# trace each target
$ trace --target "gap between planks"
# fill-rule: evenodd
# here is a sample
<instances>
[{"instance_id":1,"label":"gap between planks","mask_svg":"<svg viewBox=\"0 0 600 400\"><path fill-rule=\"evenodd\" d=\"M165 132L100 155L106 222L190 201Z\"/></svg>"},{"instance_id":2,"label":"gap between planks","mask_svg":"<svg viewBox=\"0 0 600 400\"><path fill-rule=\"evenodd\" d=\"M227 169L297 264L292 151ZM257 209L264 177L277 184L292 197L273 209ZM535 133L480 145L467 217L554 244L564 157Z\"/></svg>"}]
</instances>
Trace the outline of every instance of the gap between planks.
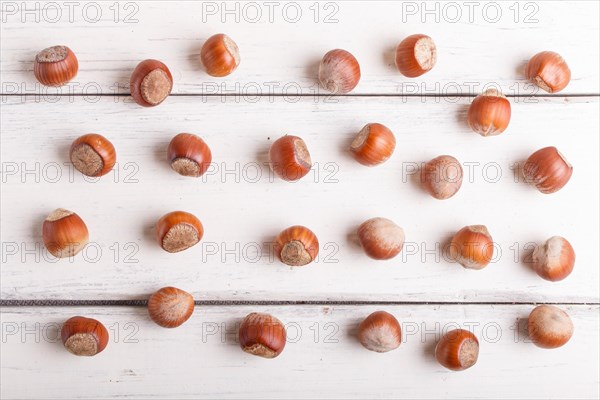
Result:
<instances>
[{"instance_id":1,"label":"gap between planks","mask_svg":"<svg viewBox=\"0 0 600 400\"><path fill-rule=\"evenodd\" d=\"M195 301L195 306L246 306L250 305L261 306L286 306L301 305L344 306L353 305L362 306L379 305L394 306L405 305L409 306L432 305L438 305L442 306L447 305L465 306L484 305L512 305L516 306L521 305L551 304L556 305L583 306L599 306L600 302L487 302L405 302L383 301L276 301L248 301L226 300L208 300L206 301ZM147 300L0 300L0 307L58 307L62 306L66 307L75 306L128 306L143 307L147 306Z\"/></svg>"},{"instance_id":2,"label":"gap between planks","mask_svg":"<svg viewBox=\"0 0 600 400\"><path fill-rule=\"evenodd\" d=\"M344 94L337 95L324 93L307 93L295 94L273 93L265 94L253 93L173 93L167 97L236 97L250 95L254 97L263 97L267 98L280 97L308 97L338 98L341 97L385 97L416 98L442 98L446 97L455 98L472 98L476 96L475 94L465 93L448 93L444 94L430 93L408 93L404 94L376 93L366 94L368 93ZM576 93L563 95L549 94L506 94L505 97L510 98L572 98L595 97L600 97L600 93ZM55 97L131 97L131 93L120 93L112 94L106 93L92 94L76 93L64 94L51 94ZM45 95L42 93L4 93L0 92L0 96L5 97L38 97Z\"/></svg>"}]
</instances>

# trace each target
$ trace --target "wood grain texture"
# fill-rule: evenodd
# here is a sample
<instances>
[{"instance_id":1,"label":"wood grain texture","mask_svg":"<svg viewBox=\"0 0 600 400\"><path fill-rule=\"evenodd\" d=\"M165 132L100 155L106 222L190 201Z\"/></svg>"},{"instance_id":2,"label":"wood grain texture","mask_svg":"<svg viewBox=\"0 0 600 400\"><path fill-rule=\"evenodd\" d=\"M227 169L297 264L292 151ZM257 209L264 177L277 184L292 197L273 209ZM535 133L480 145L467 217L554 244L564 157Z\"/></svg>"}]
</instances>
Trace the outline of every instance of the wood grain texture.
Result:
<instances>
[{"instance_id":1,"label":"wood grain texture","mask_svg":"<svg viewBox=\"0 0 600 400\"><path fill-rule=\"evenodd\" d=\"M493 83L508 94L527 95L540 92L524 80L523 68L529 58L541 50L553 50L563 55L571 67L574 78L563 94L599 93L599 30L597 20L600 5L594 1L477 2L469 6L462 2L334 2L275 2L272 10L266 2L181 2L174 5L166 1L148 2L121 2L116 9L113 3L95 2L99 6L87 7L82 3L71 11L62 2L39 2L39 13L24 14L21 9L5 11L2 27L3 46L0 66L3 93L56 93L36 84L32 71L35 54L45 47L62 43L73 49L80 61L79 75L68 88L63 88L61 93L129 93L129 76L137 63L146 58L160 59L168 65L174 77L174 93L185 94L212 93L320 93L316 80L319 61L326 52L335 48L343 48L354 54L361 64L362 78L354 94L444 93L474 94L482 92L485 85ZM417 79L403 78L394 65L395 46L404 38L415 33L426 33L435 40L438 50L438 63L432 71ZM200 49L207 38L220 31L229 34L240 46L241 64L235 73L225 79L215 79L206 74L200 62ZM48 3L62 6L59 11L48 8Z\"/></svg>"},{"instance_id":2,"label":"wood grain texture","mask_svg":"<svg viewBox=\"0 0 600 400\"><path fill-rule=\"evenodd\" d=\"M569 97L513 99L513 121L505 134L485 139L470 131L465 122L469 99L376 97L345 97L332 103L322 98L290 102L281 97L249 103L234 98L174 96L156 109L144 109L108 96L91 103L80 97L62 98L56 103L38 102L33 98L8 97L3 105L2 132L2 227L3 255L1 295L4 300L60 299L105 300L143 299L165 284L180 287L202 300L272 300L454 302L598 302L598 141L598 97ZM73 260L51 260L41 244L41 224L46 215L59 206L74 210L87 222L92 243ZM556 145L574 165L574 175L563 191L545 196L523 182L512 168L539 148ZM102 133L115 144L119 172L91 183L67 166L70 141L87 132ZM440 253L454 232L469 224L486 224L498 246L493 264L481 271L467 270L446 260ZM541 243L552 235L564 235L573 245L578 256L573 274L560 283L543 281L522 262L531 243ZM405 229L407 243L402 255L383 263L368 259L357 245L354 231L362 221L375 216L389 217ZM315 164L312 172L296 184L272 178L266 163L270 142L287 133L304 137ZM459 194L445 202L432 199L417 185L418 165L440 154L452 154L464 164L465 181ZM170 169L166 159L167 143L179 132L191 132L202 136L213 152L213 169L200 179L181 177ZM199 245L179 254L165 253L155 241L154 224L165 213L179 209L194 213L204 224L205 236ZM306 225L318 235L322 253L317 263L291 270L273 257L270 244L279 231L294 224ZM392 159L378 167L366 168L350 157L347 150L351 139L366 122L383 122L396 134L398 145Z\"/></svg>"},{"instance_id":3,"label":"wood grain texture","mask_svg":"<svg viewBox=\"0 0 600 400\"><path fill-rule=\"evenodd\" d=\"M570 314L575 327L574 337L563 347L553 350L540 349L530 343L526 333L526 319L533 305L463 306L408 305L383 308L399 320L403 329L403 342L397 350L385 354L373 353L361 347L356 338L358 323L381 306L197 307L190 321L175 330L164 329L151 322L145 308L112 307L2 308L1 396L7 399L62 399L68 391L70 398L86 399L107 398L206 398L432 398L469 399L494 397L543 399L558 398L599 398L598 331L600 309L596 306L560 306ZM261 359L242 352L237 342L237 327L245 315L253 311L267 312L279 318L287 326L288 342L282 354L274 360ZM61 324L72 315L83 315L101 320L110 332L111 338L105 351L94 358L78 358L68 353L57 338ZM439 334L458 327L470 329L478 336L481 347L478 363L470 369L459 373L446 370L436 363L433 353Z\"/></svg>"},{"instance_id":4,"label":"wood grain texture","mask_svg":"<svg viewBox=\"0 0 600 400\"><path fill-rule=\"evenodd\" d=\"M80 306L0 307L0 397L4 399L191 398L568 398L597 399L600 395L599 218L600 38L598 1L448 2L373 1L351 2L34 2L1 2L0 106L1 225L0 300L13 304L65 300ZM41 221L57 206L75 210L88 224L91 243L74 259L56 261L42 248ZM151 323L145 307L97 305L103 301L144 300L160 286L179 286L203 303L184 326L170 331ZM242 353L235 338L241 318L253 311L272 313L288 326L288 344L279 359L265 360ZM556 195L542 195L522 181L518 167L535 149L556 145L575 166L572 181ZM495 259L484 271L467 271L443 257L442 250L454 232L469 224L486 224L498 246ZM506 133L496 138L479 138L465 124L470 99L490 86L500 87L513 103L512 123ZM571 315L576 329L571 342L557 350L542 350L527 341L526 317L537 302L557 303ZM386 263L369 260L357 245L354 233L359 223L374 216L390 217L405 229L407 241L402 256ZM167 63L174 77L173 95L157 108L141 109L129 98L129 76L139 61L152 57ZM103 134L116 145L116 170L99 180L86 179L68 164L68 149L75 137L92 132ZM578 254L573 274L558 284L541 280L524 262L532 247L553 235L565 236ZM266 161L270 143L283 134L302 136L316 165L306 178L293 184L272 177ZM65 351L58 337L62 322L76 314L97 318L109 329L111 340L105 352L92 359L77 358ZM351 96L334 98L320 89L316 80L320 57L335 47L353 52L361 64L362 78ZM192 211L204 223L205 235L200 245L177 255L164 252L155 241L154 224L163 214L176 210ZM165 156L169 140L180 131L198 134L212 147L213 165L202 179L183 178L170 169ZM292 270L273 257L271 242L279 231L293 224L305 224L318 235L322 249L317 263ZM460 327L472 329L481 341L481 355L475 367L459 374L438 366L432 353L441 332ZM459 158L466 173L462 189L449 201L435 201L418 186L419 165L443 153ZM347 149L354 135L368 122L382 122L395 133L398 145L392 159L377 168L365 168L352 159ZM32 64L38 50L57 44L67 45L78 55L79 75L66 87L51 90L35 83ZM561 53L572 69L572 81L562 93L550 97L524 80L524 66L530 57L545 49ZM361 319L381 308L394 314L403 325L403 344L393 353L377 354L362 349L355 336ZM406 35L428 33L438 45L438 63L432 71L416 79L402 78L394 65L394 48ZM230 35L240 47L242 63L232 76L220 79L207 76L199 60L203 41L219 31ZM323 302L319 305L264 305L269 302ZM341 302L399 302L403 305L345 304Z\"/></svg>"}]
</instances>

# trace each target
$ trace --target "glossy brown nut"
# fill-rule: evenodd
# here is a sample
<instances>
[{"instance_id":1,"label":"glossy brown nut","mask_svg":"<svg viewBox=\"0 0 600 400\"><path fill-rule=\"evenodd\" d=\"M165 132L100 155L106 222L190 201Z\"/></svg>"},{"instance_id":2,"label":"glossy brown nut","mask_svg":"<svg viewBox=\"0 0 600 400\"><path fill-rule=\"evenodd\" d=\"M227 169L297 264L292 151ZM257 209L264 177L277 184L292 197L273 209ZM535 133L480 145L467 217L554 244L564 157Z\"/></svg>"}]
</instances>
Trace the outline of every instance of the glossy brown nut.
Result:
<instances>
[{"instance_id":1,"label":"glossy brown nut","mask_svg":"<svg viewBox=\"0 0 600 400\"><path fill-rule=\"evenodd\" d=\"M461 164L456 158L448 155L443 155L435 158L426 163L421 170L421 183L424 189L433 197L440 200L448 199L456 194L462 185L463 171Z\"/></svg>"},{"instance_id":2,"label":"glossy brown nut","mask_svg":"<svg viewBox=\"0 0 600 400\"><path fill-rule=\"evenodd\" d=\"M569 242L564 238L559 236L554 236L549 239L541 246L536 247L532 255L533 267L537 274L544 279L551 281L559 281L564 279L572 273L575 262L575 253L573 248Z\"/></svg>"},{"instance_id":3,"label":"glossy brown nut","mask_svg":"<svg viewBox=\"0 0 600 400\"><path fill-rule=\"evenodd\" d=\"M286 331L284 325L276 318L268 314L262 313L251 313L245 317L240 326L239 333L239 342L242 349L247 353L265 358L276 358L283 350L286 343Z\"/></svg>"},{"instance_id":4,"label":"glossy brown nut","mask_svg":"<svg viewBox=\"0 0 600 400\"><path fill-rule=\"evenodd\" d=\"M130 79L130 89L131 95L137 104L146 107L151 107L159 105L168 97L172 90L173 84L173 79L171 73L165 64L157 60L148 59L139 63L135 69Z\"/></svg>"},{"instance_id":5,"label":"glossy brown nut","mask_svg":"<svg viewBox=\"0 0 600 400\"><path fill-rule=\"evenodd\" d=\"M447 332L438 343L435 349L435 355L438 362L444 367L454 371L461 371L470 368L477 362L479 351L479 342L475 335L466 330L461 329L458 329Z\"/></svg>"},{"instance_id":6,"label":"glossy brown nut","mask_svg":"<svg viewBox=\"0 0 600 400\"><path fill-rule=\"evenodd\" d=\"M377 260L388 260L398 255L402 250L405 241L405 237L403 229L392 221L385 218L377 217L368 220L361 224L357 231L359 241L365 253L370 257Z\"/></svg>"},{"instance_id":7,"label":"glossy brown nut","mask_svg":"<svg viewBox=\"0 0 600 400\"><path fill-rule=\"evenodd\" d=\"M495 89L488 89L482 94L477 96L473 101L468 110L467 116L468 120L468 124L473 131L485 137L498 135L505 131L509 124L511 116L511 106L509 100L503 95Z\"/></svg>"},{"instance_id":8,"label":"glossy brown nut","mask_svg":"<svg viewBox=\"0 0 600 400\"><path fill-rule=\"evenodd\" d=\"M548 93L555 93L561 91L567 86L571 78L571 72L565 60L557 53L549 51L544 51L533 56L529 61L526 67L526 77Z\"/></svg>"},{"instance_id":9,"label":"glossy brown nut","mask_svg":"<svg viewBox=\"0 0 600 400\"><path fill-rule=\"evenodd\" d=\"M373 166L383 163L391 157L394 151L396 145L396 141L392 132L384 125L377 123L369 123L361 129L351 144L350 149L353 154L355 159L360 163L367 166Z\"/></svg>"},{"instance_id":10,"label":"glossy brown nut","mask_svg":"<svg viewBox=\"0 0 600 400\"><path fill-rule=\"evenodd\" d=\"M304 141L300 138L296 136L287 135L278 139L271 145L269 153L270 167L275 174L286 181L296 181L308 174L312 166L310 154Z\"/></svg>"},{"instance_id":11,"label":"glossy brown nut","mask_svg":"<svg viewBox=\"0 0 600 400\"><path fill-rule=\"evenodd\" d=\"M381 353L390 351L399 347L401 343L401 326L394 316L384 311L378 311L369 315L359 326L359 330L358 337L361 344L369 350Z\"/></svg>"},{"instance_id":12,"label":"glossy brown nut","mask_svg":"<svg viewBox=\"0 0 600 400\"><path fill-rule=\"evenodd\" d=\"M526 181L534 186L541 192L545 194L550 194L556 192L565 186L571 178L573 171L573 167L562 154L554 147L546 147L535 152L528 158L523 167L523 174Z\"/></svg>"},{"instance_id":13,"label":"glossy brown nut","mask_svg":"<svg viewBox=\"0 0 600 400\"><path fill-rule=\"evenodd\" d=\"M493 256L494 248L493 240L486 227L482 225L475 225L465 227L456 233L452 239L450 246L450 257L464 267L471 269L483 269L489 264Z\"/></svg>"},{"instance_id":14,"label":"glossy brown nut","mask_svg":"<svg viewBox=\"0 0 600 400\"><path fill-rule=\"evenodd\" d=\"M203 233L203 227L199 219L189 213L182 211L175 211L165 215L156 223L156 232L158 242L165 251L172 253L183 251L195 245L202 239Z\"/></svg>"},{"instance_id":15,"label":"glossy brown nut","mask_svg":"<svg viewBox=\"0 0 600 400\"><path fill-rule=\"evenodd\" d=\"M542 348L549 349L557 348L562 346L568 342L572 336L574 331L574 326L568 314L559 308L551 305L540 305L531 312L528 319L528 331L529 337L535 345Z\"/></svg>"},{"instance_id":16,"label":"glossy brown nut","mask_svg":"<svg viewBox=\"0 0 600 400\"><path fill-rule=\"evenodd\" d=\"M105 175L114 167L116 160L116 152L114 147L110 141L101 135L97 134L87 134L80 137L73 142L70 149L70 159L75 168L83 174L92 177L97 177Z\"/></svg>"},{"instance_id":17,"label":"glossy brown nut","mask_svg":"<svg viewBox=\"0 0 600 400\"><path fill-rule=\"evenodd\" d=\"M180 133L173 138L169 144L168 149L168 158L172 169L181 175L192 177L199 177L203 175L210 166L212 159L212 154L208 145L199 137L195 135L187 133Z\"/></svg>"},{"instance_id":18,"label":"glossy brown nut","mask_svg":"<svg viewBox=\"0 0 600 400\"><path fill-rule=\"evenodd\" d=\"M195 303L192 295L180 289L173 287L165 287L152 294L148 300L148 310L150 318L157 324L162 327L169 328L174 328L180 326L190 318L194 310Z\"/></svg>"},{"instance_id":19,"label":"glossy brown nut","mask_svg":"<svg viewBox=\"0 0 600 400\"><path fill-rule=\"evenodd\" d=\"M42 230L42 235L45 246L52 255L59 258L71 257L79 253L89 241L89 235L87 227L83 220L75 213L71 211L60 208L55 210L44 220Z\"/></svg>"},{"instance_id":20,"label":"glossy brown nut","mask_svg":"<svg viewBox=\"0 0 600 400\"><path fill-rule=\"evenodd\" d=\"M36 55L34 67L34 74L37 80L44 85L49 86L61 86L69 82L77 75L78 69L78 61L74 53L66 46L59 45L47 48L41 51Z\"/></svg>"},{"instance_id":21,"label":"glossy brown nut","mask_svg":"<svg viewBox=\"0 0 600 400\"><path fill-rule=\"evenodd\" d=\"M274 251L278 258L284 263L291 266L304 266L314 261L318 254L319 250L319 243L315 234L309 229L303 226L296 225L288 228L281 232L275 239Z\"/></svg>"},{"instance_id":22,"label":"glossy brown nut","mask_svg":"<svg viewBox=\"0 0 600 400\"><path fill-rule=\"evenodd\" d=\"M76 316L67 320L64 324L61 331L61 339L66 349L73 354L79 356L93 356L103 351L107 346L109 338L109 333L102 323L94 319L80 316Z\"/></svg>"},{"instance_id":23,"label":"glossy brown nut","mask_svg":"<svg viewBox=\"0 0 600 400\"><path fill-rule=\"evenodd\" d=\"M398 69L404 76L412 78L420 76L432 69L435 65L437 60L437 51L434 41L428 36L421 34L414 34L406 38L397 46L396 53L395 62Z\"/></svg>"},{"instance_id":24,"label":"glossy brown nut","mask_svg":"<svg viewBox=\"0 0 600 400\"><path fill-rule=\"evenodd\" d=\"M240 63L240 58L238 46L236 44L230 37L224 34L217 34L212 36L206 41L201 50L201 60L208 74L215 77L223 77L229 75L237 68Z\"/></svg>"},{"instance_id":25,"label":"glossy brown nut","mask_svg":"<svg viewBox=\"0 0 600 400\"><path fill-rule=\"evenodd\" d=\"M353 55L345 50L335 49L326 53L321 62L319 68L319 81L322 87L335 94L345 94L350 92L358 85L361 75L359 63Z\"/></svg>"}]
</instances>

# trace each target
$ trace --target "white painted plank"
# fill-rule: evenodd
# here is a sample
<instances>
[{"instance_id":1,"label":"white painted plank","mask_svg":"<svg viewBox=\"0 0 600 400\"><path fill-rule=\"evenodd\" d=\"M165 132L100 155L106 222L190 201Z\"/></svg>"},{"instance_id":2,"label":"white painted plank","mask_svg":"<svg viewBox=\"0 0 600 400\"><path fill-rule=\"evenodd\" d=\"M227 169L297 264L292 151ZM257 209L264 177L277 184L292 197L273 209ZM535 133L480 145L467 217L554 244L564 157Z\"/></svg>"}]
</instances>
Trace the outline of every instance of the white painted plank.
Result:
<instances>
[{"instance_id":1,"label":"white painted plank","mask_svg":"<svg viewBox=\"0 0 600 400\"><path fill-rule=\"evenodd\" d=\"M353 53L361 64L362 80L354 92L362 94L435 93L480 93L488 83L494 83L510 94L530 94L537 91L523 79L523 67L528 59L539 51L552 50L561 53L572 68L573 80L563 93L599 93L599 3L594 1L450 2L327 2L181 2L174 5L168 2L120 2L116 8L113 2L77 2L73 7L67 2L40 2L37 13L33 4L26 6L30 13L25 12L21 2L3 2L1 77L3 93L57 93L37 85L32 72L35 53L48 46L64 43L74 50L80 61L80 74L69 88L63 88L61 93L129 93L129 75L137 63L145 58L158 58L168 65L174 76L174 93L297 93L312 94L319 91L316 79L318 63L326 52L335 48L343 48ZM401 76L394 66L394 48L405 36L423 32L434 38L438 48L438 63L431 72L417 79L408 79ZM241 50L242 63L234 74L224 79L213 79L205 73L199 59L200 49L207 38L218 32L226 32L237 42Z\"/></svg>"},{"instance_id":2,"label":"white painted plank","mask_svg":"<svg viewBox=\"0 0 600 400\"><path fill-rule=\"evenodd\" d=\"M541 349L530 343L526 333L526 319L533 305L496 306L410 305L383 308L396 316L403 326L403 342L397 350L384 354L373 353L362 348L356 338L357 326L369 313L382 308L377 306L271 306L197 307L191 319L181 327L171 330L158 327L148 319L145 308L111 307L94 308L80 307L4 308L2 313L1 398L22 399L56 399L66 397L80 399L113 398L374 398L566 398L591 399L599 396L599 306L561 306L571 315L575 328L574 336L564 347L552 350ZM255 311L272 313L287 325L288 341L282 354L277 359L265 360L243 353L237 342L237 327L244 315ZM94 358L77 358L66 351L57 337L61 324L73 315L84 315L98 319L105 324L112 336L106 350ZM480 353L478 363L468 371L449 372L436 363L433 352L440 333L460 327L473 330L480 340Z\"/></svg>"},{"instance_id":3,"label":"white painted plank","mask_svg":"<svg viewBox=\"0 0 600 400\"><path fill-rule=\"evenodd\" d=\"M62 98L55 105L10 97L3 105L2 132L2 237L3 247L1 299L145 299L158 285L186 286L198 300L352 300L510 302L517 301L598 302L598 202L599 129L598 98L548 98L513 103L513 121L505 135L485 139L471 132L464 122L468 100L377 98L340 98L336 104L306 98L294 104L278 98L250 104L233 99L174 97L158 109L139 109L133 104L115 103L114 98L102 98L97 103ZM527 158L534 150L555 144L574 165L574 177L561 192L545 196L522 182L516 183L510 166ZM58 206L74 210L88 223L92 244L74 259L54 262L42 247L41 224L46 215ZM109 175L97 182L86 182L78 172L70 177L67 152L72 139L89 131L105 134L117 148L120 176ZM486 224L501 250L495 262L483 271L465 270L436 253L458 229L470 224ZM452 154L464 163L476 163L457 196L441 203L425 194L406 171L439 154ZM543 241L555 234L569 239L578 253L574 273L561 283L543 281L521 262L527 243ZM352 233L363 220L381 215L399 222L408 237L403 257L387 262L371 261L353 241ZM271 142L284 133L300 135L306 140L316 166L309 176L295 184L270 179L265 157ZM173 135L184 131L200 134L212 148L215 170L204 179L185 179L171 171L166 160L166 146ZM155 243L153 225L164 213L179 209L195 213L205 226L203 243L180 254L167 254ZM397 134L398 147L391 161L371 169L358 165L345 151L352 137L366 122L383 122ZM315 231L322 244L319 262L293 270L273 259L269 244L280 230L295 224L303 224ZM496 164L504 175L496 182ZM258 166L262 175L255 180Z\"/></svg>"}]
</instances>

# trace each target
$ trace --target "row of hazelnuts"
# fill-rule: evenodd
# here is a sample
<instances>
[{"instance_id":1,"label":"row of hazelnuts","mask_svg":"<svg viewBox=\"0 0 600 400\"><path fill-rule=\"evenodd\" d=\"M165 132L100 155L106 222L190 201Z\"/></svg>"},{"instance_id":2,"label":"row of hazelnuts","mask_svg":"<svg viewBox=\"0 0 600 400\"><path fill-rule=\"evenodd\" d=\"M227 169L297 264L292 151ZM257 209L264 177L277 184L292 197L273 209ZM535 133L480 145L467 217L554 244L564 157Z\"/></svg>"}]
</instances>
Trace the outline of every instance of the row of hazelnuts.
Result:
<instances>
[{"instance_id":1,"label":"row of hazelnuts","mask_svg":"<svg viewBox=\"0 0 600 400\"><path fill-rule=\"evenodd\" d=\"M146 107L156 106L166 99L172 90L173 82L172 74L164 63L157 60L149 59L141 62L134 71L130 80L131 94L137 103ZM358 84L361 77L360 65L355 57L349 52L341 49L334 49L325 54L319 66L318 77L321 86L335 94L345 94L351 92ZM409 78L416 78L431 70L437 62L437 48L432 38L423 34L414 34L402 40L396 48L395 63L400 73ZM60 86L66 84L76 76L78 69L78 61L73 51L66 46L59 45L47 48L38 53L35 60L34 73L40 83L50 86ZM526 77L548 93L556 93L565 88L570 81L571 72L566 62L559 54L549 51L542 51L530 59L525 70ZM226 34L216 34L207 39L200 52L200 58L208 74L214 77L224 77L236 70L240 63L240 53L237 44ZM510 111L506 112L506 107L497 107L496 114L492 113L488 116L501 120L510 118ZM492 130L486 134L498 134Z\"/></svg>"},{"instance_id":2,"label":"row of hazelnuts","mask_svg":"<svg viewBox=\"0 0 600 400\"><path fill-rule=\"evenodd\" d=\"M556 192L567 184L573 174L573 167L556 147L550 146L534 152L525 162L522 170L525 181L533 185L541 192L547 194ZM74 167L86 176L99 177L111 171L116 162L116 151L114 145L104 136L94 133L81 136L72 143L69 156ZM286 181L297 181L308 174L313 165L308 147L301 137L290 135L286 135L272 142L269 152L269 164L275 175ZM167 157L172 169L181 175L191 177L201 177L209 168L212 161L212 153L207 143L197 135L186 133L181 133L172 138L167 149ZM420 176L422 187L433 197L440 200L448 199L455 195L462 186L463 172L461 164L455 157L448 155L441 155L430 160L422 166ZM371 167L381 164L391 157L396 145L396 139L391 130L379 123L368 123L358 133L350 145L350 152L359 163Z\"/></svg>"},{"instance_id":3,"label":"row of hazelnuts","mask_svg":"<svg viewBox=\"0 0 600 400\"><path fill-rule=\"evenodd\" d=\"M44 243L50 253L59 258L72 257L81 251L89 241L89 234L86 224L77 213L63 209L56 209L43 222L42 234ZM453 236L447 251L450 258L465 268L479 270L484 268L491 262L494 252L494 243L486 225L471 225L461 229ZM357 229L358 240L366 255L375 260L389 260L399 255L404 246L405 238L404 230L388 218L376 217L363 222ZM163 216L156 224L156 238L162 249L170 253L174 253L186 250L200 242L204 233L203 225L197 217L190 213L182 211L174 211ZM568 240L559 236L553 236L542 245L536 247L531 256L531 265L535 272L544 279L555 282L565 279L573 270L575 262L575 252ZM315 233L305 226L295 225L281 231L274 240L274 253L282 263L292 267L304 266L314 261L319 253L319 242Z\"/></svg>"},{"instance_id":4,"label":"row of hazelnuts","mask_svg":"<svg viewBox=\"0 0 600 400\"><path fill-rule=\"evenodd\" d=\"M563 187L571 177L573 167L555 147L546 147L532 154L524 168L525 178L544 193L553 193ZM473 130L483 136L500 135L508 126L512 114L509 100L495 89L489 89L474 99L468 110L467 123ZM164 63L156 60L145 60L138 65L131 76L130 89L132 97L142 106L156 106L166 99L173 87L172 75ZM360 78L360 68L356 58L346 51L337 49L329 52L324 56L319 69L319 80L324 87L335 93L348 93L357 85ZM392 132L382 124L372 123L366 125L358 134L350 147L356 159L364 165L372 166L380 164L390 158L397 143ZM284 179L292 181L300 179L308 173L312 165L307 146L301 138L294 136L286 136L275 142L270 151L271 163L279 169L274 171ZM71 80L77 74L78 62L74 53L67 46L55 46L42 50L36 57L34 71L36 77L43 85L60 86ZM404 39L396 48L396 64L401 73L408 77L418 77L434 67L437 57L436 46L431 38L422 34L415 34ZM531 58L526 69L526 77L551 94L561 90L570 82L571 72L563 58L557 53L544 51ZM453 156L440 156L430 161L421 173L425 186L434 197L441 199L449 198L457 192L462 182L462 168ZM172 167L183 175L199 176L204 173L211 160L210 149L201 139L190 135L176 143L172 143L169 150ZM210 75L220 77L228 75L236 69L240 61L238 46L226 34L217 34L207 40L201 49L201 59ZM100 135L86 136L77 145L83 161L90 157L88 174L98 176L109 171L115 161L114 146Z\"/></svg>"},{"instance_id":5,"label":"row of hazelnuts","mask_svg":"<svg viewBox=\"0 0 600 400\"><path fill-rule=\"evenodd\" d=\"M543 193L553 193L562 188L572 176L572 166L555 147L546 147L532 154L526 163L523 171L526 180L532 183ZM508 127L511 115L511 108L509 100L495 89L489 89L474 99L468 110L467 122L473 130L483 136L499 135ZM154 106L160 104L170 93L173 85L171 72L162 62L155 60L145 60L140 63L133 72L130 82L131 95L141 106ZM275 142L271 148L270 157L275 172L285 180L295 181L306 175L312 166L307 146L301 138L294 136L285 136ZM320 63L319 80L324 87L335 93L348 93L356 86L360 77L360 68L355 58L348 51L338 49L328 52ZM359 162L368 166L378 165L390 158L396 146L394 134L381 123L369 123L361 130L351 144L350 149ZM401 73L408 77L418 77L434 67L437 57L436 46L431 38L421 33L407 37L399 44L396 51L396 64ZM45 85L58 86L65 84L77 74L78 62L73 52L66 46L54 46L41 51L36 57L34 72L38 80ZM183 175L200 176L206 171L211 160L211 152L205 142L192 134L175 138L169 147L169 158L174 169ZM81 166L81 171L90 176L99 176L110 171L115 161L114 147L104 136L91 134L78 139L71 150L72 155ZM445 199L455 195L462 183L462 167L454 157L445 155L431 160L422 171L422 180L426 189L436 198ZM526 69L527 77L545 90L554 93L564 89L570 80L571 72L563 58L556 53L546 51L536 54L529 62ZM220 77L228 75L236 69L240 62L239 51L234 41L225 34L218 34L208 38L201 51L201 59L210 75Z\"/></svg>"},{"instance_id":6,"label":"row of hazelnuts","mask_svg":"<svg viewBox=\"0 0 600 400\"><path fill-rule=\"evenodd\" d=\"M44 242L52 254L59 257L73 256L83 248L88 240L88 230L82 219L73 212L59 209L49 215L44 223ZM535 152L526 162L523 169L525 178L544 193L552 193L563 187L572 175L572 167L553 146ZM114 166L116 158L114 147L106 138L97 134L87 134L75 140L70 148L70 157L74 166L86 176L99 176L106 174ZM367 255L375 259L389 259L398 255L402 250L405 238L403 229L387 218L372 218L361 225L358 230L359 240ZM168 252L179 252L197 244L203 236L203 228L199 219L192 214L180 210L168 214L159 220L156 226L158 243ZM210 148L201 138L193 134L183 133L175 136L169 144L167 153L172 169L185 176L199 177L206 171L212 160ZM450 256L467 268L481 269L488 265L493 256L494 244L486 226L475 225L464 228L455 235L450 247ZM301 137L285 136L273 142L269 154L271 167L275 174L288 181L297 180L308 173L312 165L307 147ZM559 236L553 236L533 252L533 269L546 280L556 281L564 279L572 272L575 260L574 250L567 240ZM424 187L435 199L446 199L452 197L460 188L462 181L462 168L457 160L450 156L440 156L425 164L421 171L421 180ZM293 266L306 265L315 259L319 250L317 237L311 230L303 226L293 226L281 232L276 239L275 253L284 263ZM359 132L355 141L362 141L364 136L377 138L366 142L366 149L376 149L384 140L381 135L396 143L393 134L381 124L369 124ZM371 154L358 151L350 146L358 161L365 164Z\"/></svg>"},{"instance_id":7,"label":"row of hazelnuts","mask_svg":"<svg viewBox=\"0 0 600 400\"><path fill-rule=\"evenodd\" d=\"M253 312L246 316L240 324L238 334L240 347L247 353L269 359L279 356L283 351L286 344L286 330L284 324L278 319L270 314ZM571 319L567 313L559 308L551 305L540 305L532 310L528 318L528 334L531 341L540 348L551 349L560 347L567 343L573 335L574 327ZM108 331L101 322L91 318L78 316L68 319L64 324L61 331L62 341L67 350L78 356L93 356L103 351L108 343ZM165 287L152 294L148 301L148 312L151 319L160 326L166 328L175 328L186 322L191 316L195 307L193 295L174 287ZM460 371L472 367L478 361L480 346L477 338L470 330L456 329L445 333L438 342L435 349L435 357L442 366L454 371ZM358 340L368 350L379 353L384 353L397 349L402 341L402 331L400 323L392 314L384 311L376 311L364 319L358 327Z\"/></svg>"},{"instance_id":8,"label":"row of hazelnuts","mask_svg":"<svg viewBox=\"0 0 600 400\"><path fill-rule=\"evenodd\" d=\"M546 147L532 154L525 166L524 177L544 193L552 193L563 187L571 177L573 167L555 147ZM467 121L471 129L483 136L498 135L507 129L511 116L511 104L497 89L489 89L474 99L468 110ZM165 64L156 60L144 60L136 67L130 79L130 93L138 104L148 107L158 105L166 99L172 90L173 82L171 73ZM360 78L360 68L355 56L344 50L337 49L329 52L322 59L319 70L319 80L322 86L334 93L348 93L357 85ZM397 143L392 132L382 124L370 123L361 130L350 147L357 160L365 165L372 166L380 164L390 158ZM77 74L78 62L74 54L67 46L55 46L42 50L36 57L34 71L36 77L43 85L60 86L71 80ZM408 36L399 44L396 51L396 64L401 73L408 77L418 77L434 67L437 57L436 46L431 38L422 34ZM279 171L274 171L284 179L292 181L300 179L308 173L312 165L307 146L300 137L287 136L275 142L270 153L272 164L278 166ZM551 94L561 90L570 82L571 72L563 58L557 53L544 51L531 58L526 69L526 77ZM426 189L436 198L445 199L454 195L462 183L462 169L455 157L444 155L431 160L422 171ZM218 34L208 38L201 51L201 59L210 75L220 77L228 75L236 69L240 61L238 46L226 34ZM205 172L211 158L210 148L200 139L190 137L172 146L175 153L169 155L174 168L183 175L198 176ZM86 137L88 147L81 147L92 160L92 169L87 172L95 176L108 172L114 163L114 148L106 138L96 135ZM445 173L449 176L439 176Z\"/></svg>"}]
</instances>

